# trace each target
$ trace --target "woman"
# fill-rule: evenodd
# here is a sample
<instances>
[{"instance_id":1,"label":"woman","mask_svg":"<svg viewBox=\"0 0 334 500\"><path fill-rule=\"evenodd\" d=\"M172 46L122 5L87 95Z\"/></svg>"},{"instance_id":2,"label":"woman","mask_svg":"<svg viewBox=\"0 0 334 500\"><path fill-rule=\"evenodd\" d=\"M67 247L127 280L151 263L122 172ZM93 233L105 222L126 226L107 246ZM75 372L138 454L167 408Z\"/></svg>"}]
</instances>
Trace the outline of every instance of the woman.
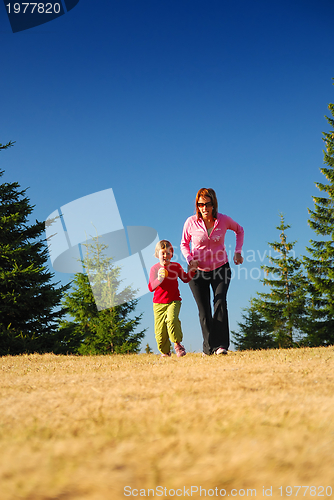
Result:
<instances>
[{"instance_id":1,"label":"woman","mask_svg":"<svg viewBox=\"0 0 334 500\"><path fill-rule=\"evenodd\" d=\"M244 235L243 228L228 216L218 213L218 205L215 191L210 188L201 188L196 195L196 215L189 217L185 223L182 236L181 250L191 268L197 269L197 273L190 283L190 287L198 307L203 337L203 355L220 354L227 354L230 342L226 296L231 277L231 272L224 243L225 234L228 229L233 230L236 234L236 247L233 261L237 265L242 264L243 260L241 253ZM214 310L212 315L210 299L210 286L213 291L213 297Z\"/></svg>"}]
</instances>

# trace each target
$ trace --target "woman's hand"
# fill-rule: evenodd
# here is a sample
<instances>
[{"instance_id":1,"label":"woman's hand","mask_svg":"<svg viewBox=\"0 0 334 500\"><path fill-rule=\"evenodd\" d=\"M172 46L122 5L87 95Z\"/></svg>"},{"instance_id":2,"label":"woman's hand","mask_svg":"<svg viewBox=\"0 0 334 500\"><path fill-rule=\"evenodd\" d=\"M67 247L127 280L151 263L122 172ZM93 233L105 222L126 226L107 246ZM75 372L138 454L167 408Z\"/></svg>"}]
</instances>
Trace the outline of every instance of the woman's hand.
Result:
<instances>
[{"instance_id":1,"label":"woman's hand","mask_svg":"<svg viewBox=\"0 0 334 500\"><path fill-rule=\"evenodd\" d=\"M233 259L235 264L237 265L242 264L244 259L243 258L241 254L242 253L235 253Z\"/></svg>"},{"instance_id":2,"label":"woman's hand","mask_svg":"<svg viewBox=\"0 0 334 500\"><path fill-rule=\"evenodd\" d=\"M198 268L198 260L191 260L189 263L189 271L197 270Z\"/></svg>"}]
</instances>

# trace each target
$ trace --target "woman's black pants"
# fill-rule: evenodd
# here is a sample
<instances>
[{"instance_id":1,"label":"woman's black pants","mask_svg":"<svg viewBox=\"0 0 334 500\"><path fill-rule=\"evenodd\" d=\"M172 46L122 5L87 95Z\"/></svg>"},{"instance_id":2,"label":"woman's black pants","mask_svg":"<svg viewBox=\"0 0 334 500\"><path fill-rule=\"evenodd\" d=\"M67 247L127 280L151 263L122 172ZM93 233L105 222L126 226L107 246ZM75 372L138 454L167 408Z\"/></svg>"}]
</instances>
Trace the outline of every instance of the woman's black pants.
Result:
<instances>
[{"instance_id":1,"label":"woman's black pants","mask_svg":"<svg viewBox=\"0 0 334 500\"><path fill-rule=\"evenodd\" d=\"M199 316L203 337L203 352L208 355L212 354L219 348L229 349L229 330L227 304L226 298L231 276L231 270L228 262L226 264L212 271L197 271L195 276L190 282L190 287L198 307L199 312ZM214 308L212 312L210 296L211 294L210 287L212 288L213 294L213 304Z\"/></svg>"}]
</instances>

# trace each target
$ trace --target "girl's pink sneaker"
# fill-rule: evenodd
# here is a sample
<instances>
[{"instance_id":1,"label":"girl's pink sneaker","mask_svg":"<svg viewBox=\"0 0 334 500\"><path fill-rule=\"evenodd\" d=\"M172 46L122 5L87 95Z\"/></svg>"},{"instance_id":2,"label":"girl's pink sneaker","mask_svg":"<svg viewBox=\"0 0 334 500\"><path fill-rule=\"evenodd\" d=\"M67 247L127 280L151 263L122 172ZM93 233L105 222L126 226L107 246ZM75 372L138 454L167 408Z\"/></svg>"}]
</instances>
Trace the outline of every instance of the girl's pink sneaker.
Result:
<instances>
[{"instance_id":1,"label":"girl's pink sneaker","mask_svg":"<svg viewBox=\"0 0 334 500\"><path fill-rule=\"evenodd\" d=\"M175 351L178 357L181 357L186 355L186 351L184 347L181 343L174 343L174 345Z\"/></svg>"}]
</instances>

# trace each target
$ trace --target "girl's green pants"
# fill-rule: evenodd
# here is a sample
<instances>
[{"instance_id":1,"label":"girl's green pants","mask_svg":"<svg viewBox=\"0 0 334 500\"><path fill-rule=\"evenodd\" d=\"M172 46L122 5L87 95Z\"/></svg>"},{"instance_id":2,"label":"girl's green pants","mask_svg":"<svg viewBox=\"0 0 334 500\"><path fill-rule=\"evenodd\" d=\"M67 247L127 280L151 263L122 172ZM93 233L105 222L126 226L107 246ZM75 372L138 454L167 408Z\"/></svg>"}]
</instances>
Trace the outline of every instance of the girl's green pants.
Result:
<instances>
[{"instance_id":1,"label":"girl's green pants","mask_svg":"<svg viewBox=\"0 0 334 500\"><path fill-rule=\"evenodd\" d=\"M179 313L181 305L181 301L173 301L173 302L166 304L153 303L154 318L155 324L155 336L159 351L165 354L169 353L171 345L170 342L177 343L181 342L183 337L181 327L181 323L179 319Z\"/></svg>"}]
</instances>

